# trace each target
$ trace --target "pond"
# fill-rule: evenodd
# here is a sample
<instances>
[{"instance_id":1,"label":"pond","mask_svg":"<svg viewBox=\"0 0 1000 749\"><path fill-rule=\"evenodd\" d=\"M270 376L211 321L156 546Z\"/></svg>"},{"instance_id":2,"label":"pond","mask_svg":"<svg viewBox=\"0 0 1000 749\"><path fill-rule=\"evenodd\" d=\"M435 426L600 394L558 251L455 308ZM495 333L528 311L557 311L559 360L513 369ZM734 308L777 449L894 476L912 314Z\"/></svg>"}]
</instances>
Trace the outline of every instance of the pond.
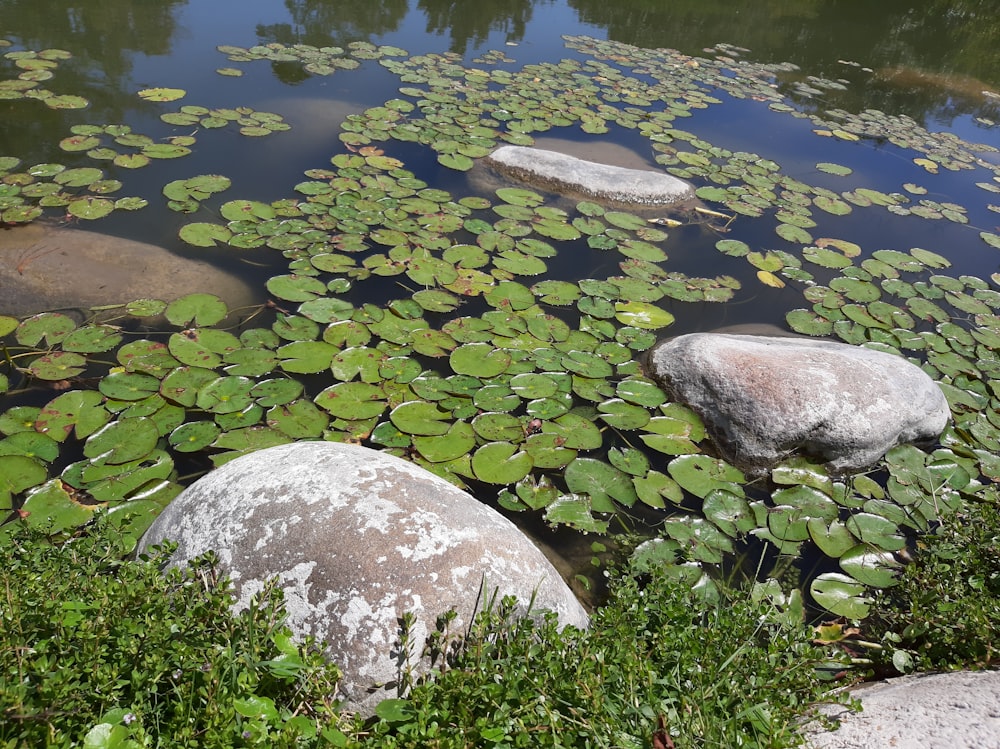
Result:
<instances>
[{"instance_id":1,"label":"pond","mask_svg":"<svg viewBox=\"0 0 1000 749\"><path fill-rule=\"evenodd\" d=\"M816 552L829 563L812 592L832 611L855 615L864 605L864 586L887 584L905 539L999 479L1000 419L996 419L1000 225L1000 19L980 2L879 3L774 0L764 3L500 0L465 3L394 0L91 1L50 6L26 0L0 0L0 263L0 328L6 360L0 372L0 509L57 533L73 529L107 505L137 531L193 477L244 452L295 439L349 439L409 456L532 525L588 533L655 527L664 538L651 549L686 574L719 563L750 541L785 555ZM871 475L838 480L810 462L754 483L712 455L697 417L644 378L638 361L657 337L738 324L770 325L882 348L911 358L943 385L956 420L935 450L898 449ZM136 300L87 322L56 312L19 320L11 306L32 262L81 241L79 229L119 238L109 253L153 245L233 276L251 296L229 306L212 296ZM516 188L482 168L481 158L502 143L545 146L668 172L695 183L701 203L692 211L628 210ZM25 223L58 239L25 249ZM144 279L149 297L168 287L164 275ZM64 285L87 284L80 269Z\"/></svg>"}]
</instances>

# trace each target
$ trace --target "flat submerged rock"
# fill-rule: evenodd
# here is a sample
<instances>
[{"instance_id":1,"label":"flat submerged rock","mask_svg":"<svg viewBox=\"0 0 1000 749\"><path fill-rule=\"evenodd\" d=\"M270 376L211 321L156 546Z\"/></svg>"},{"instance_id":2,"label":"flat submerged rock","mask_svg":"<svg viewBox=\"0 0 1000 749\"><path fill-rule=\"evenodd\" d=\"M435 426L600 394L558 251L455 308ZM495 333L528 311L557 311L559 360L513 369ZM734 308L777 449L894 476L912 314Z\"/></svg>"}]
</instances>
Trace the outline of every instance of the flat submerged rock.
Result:
<instances>
[{"instance_id":1,"label":"flat submerged rock","mask_svg":"<svg viewBox=\"0 0 1000 749\"><path fill-rule=\"evenodd\" d=\"M663 173L650 170L626 168L589 161L555 151L529 147L503 146L486 157L486 163L504 176L553 193L578 195L601 201L630 206L660 206L677 204L695 200L694 187L687 182Z\"/></svg>"},{"instance_id":2,"label":"flat submerged rock","mask_svg":"<svg viewBox=\"0 0 1000 749\"><path fill-rule=\"evenodd\" d=\"M256 296L247 283L207 262L178 256L163 247L99 233L35 223L0 230L0 314L25 317L45 311L85 311L93 307L124 303L143 298L153 298L168 302L190 293L199 292L215 294L223 299L231 309L254 303Z\"/></svg>"}]
</instances>

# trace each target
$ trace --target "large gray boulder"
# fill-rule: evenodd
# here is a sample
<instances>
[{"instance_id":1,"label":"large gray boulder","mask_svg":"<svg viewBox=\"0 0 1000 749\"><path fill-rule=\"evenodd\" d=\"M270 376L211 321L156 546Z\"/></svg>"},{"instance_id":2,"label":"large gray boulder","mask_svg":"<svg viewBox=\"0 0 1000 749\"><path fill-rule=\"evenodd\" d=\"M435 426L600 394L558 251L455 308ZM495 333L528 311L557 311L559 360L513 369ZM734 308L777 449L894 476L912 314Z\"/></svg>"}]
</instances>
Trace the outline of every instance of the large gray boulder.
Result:
<instances>
[{"instance_id":1,"label":"large gray boulder","mask_svg":"<svg viewBox=\"0 0 1000 749\"><path fill-rule=\"evenodd\" d=\"M407 611L415 616L409 660L418 673L426 664L419 661L421 647L440 615L454 609L458 615L450 631L462 633L483 601L494 594L516 596L522 604L557 612L561 623L586 627L587 614L543 554L508 520L459 489L414 464L374 450L342 443L302 442L273 447L235 459L197 481L169 504L142 539L143 548L171 539L179 544L172 560L180 563L213 549L234 583L237 610L243 610L269 579L276 576L284 592L290 629L299 637L310 635L327 642L328 656L343 669L342 694L347 708L369 713L378 701L394 694L392 686L406 657L398 656L399 619Z\"/></svg>"},{"instance_id":2,"label":"large gray boulder","mask_svg":"<svg viewBox=\"0 0 1000 749\"><path fill-rule=\"evenodd\" d=\"M949 406L940 388L919 368L899 356L838 342L792 338L698 333L679 336L656 345L647 358L648 371L678 400L687 404L700 414L724 458L751 473L762 473L790 454L801 453L822 459L836 473L867 469L896 444L933 440L940 435L949 420Z\"/></svg>"},{"instance_id":3,"label":"large gray boulder","mask_svg":"<svg viewBox=\"0 0 1000 749\"><path fill-rule=\"evenodd\" d=\"M64 310L84 317L90 308L148 298L169 301L193 292L211 293L221 297L231 309L260 301L245 281L204 261L182 257L159 246L90 231L63 228L43 222L0 230L0 314L24 317L44 311Z\"/></svg>"},{"instance_id":4,"label":"large gray boulder","mask_svg":"<svg viewBox=\"0 0 1000 749\"><path fill-rule=\"evenodd\" d=\"M488 165L505 176L544 190L562 195L580 196L615 204L631 206L664 206L695 200L694 187L689 183L664 173L645 169L632 169L585 160L563 153L533 147L503 146L491 153L485 160Z\"/></svg>"}]
</instances>

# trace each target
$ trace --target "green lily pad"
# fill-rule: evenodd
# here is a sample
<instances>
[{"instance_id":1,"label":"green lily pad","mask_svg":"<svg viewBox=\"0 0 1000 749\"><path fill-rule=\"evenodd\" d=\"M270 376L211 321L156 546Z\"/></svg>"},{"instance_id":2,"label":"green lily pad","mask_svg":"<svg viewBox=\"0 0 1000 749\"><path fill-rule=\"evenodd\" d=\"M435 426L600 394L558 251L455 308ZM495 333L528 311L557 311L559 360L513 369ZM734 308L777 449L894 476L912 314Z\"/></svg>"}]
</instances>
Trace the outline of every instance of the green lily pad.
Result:
<instances>
[{"instance_id":1,"label":"green lily pad","mask_svg":"<svg viewBox=\"0 0 1000 749\"><path fill-rule=\"evenodd\" d=\"M104 198L89 196L86 196L70 201L67 207L67 212L72 215L80 219L91 220L102 218L110 214L114 210L115 206L114 201Z\"/></svg>"},{"instance_id":2,"label":"green lily pad","mask_svg":"<svg viewBox=\"0 0 1000 749\"><path fill-rule=\"evenodd\" d=\"M160 381L157 377L139 372L114 372L101 379L98 387L102 394L115 400L132 402L142 400L158 392L161 386Z\"/></svg>"},{"instance_id":3,"label":"green lily pad","mask_svg":"<svg viewBox=\"0 0 1000 749\"><path fill-rule=\"evenodd\" d=\"M641 302L615 302L615 318L622 324L642 329L654 330L669 326L674 322L674 316L665 310L652 304Z\"/></svg>"},{"instance_id":4,"label":"green lily pad","mask_svg":"<svg viewBox=\"0 0 1000 749\"><path fill-rule=\"evenodd\" d=\"M36 346L44 339L49 346L61 343L76 327L76 323L69 317L60 313L42 313L26 319L20 323L14 336L19 343L26 346Z\"/></svg>"},{"instance_id":5,"label":"green lily pad","mask_svg":"<svg viewBox=\"0 0 1000 749\"><path fill-rule=\"evenodd\" d=\"M176 450L180 452L195 452L203 449L211 445L221 433L221 428L213 421L194 421L185 423L172 431L168 437L169 444Z\"/></svg>"},{"instance_id":6,"label":"green lily pad","mask_svg":"<svg viewBox=\"0 0 1000 749\"><path fill-rule=\"evenodd\" d=\"M200 389L217 378L219 374L209 369L183 366L172 370L162 381L159 392L165 398L170 401L186 407L191 407L195 405Z\"/></svg>"},{"instance_id":7,"label":"green lily pad","mask_svg":"<svg viewBox=\"0 0 1000 749\"><path fill-rule=\"evenodd\" d=\"M461 345L452 351L449 358L450 367L455 373L472 375L483 378L495 377L505 371L511 365L511 357L509 352L503 349L498 349L489 343L481 342L474 342Z\"/></svg>"},{"instance_id":8,"label":"green lily pad","mask_svg":"<svg viewBox=\"0 0 1000 749\"><path fill-rule=\"evenodd\" d=\"M706 497L703 503L702 510L706 518L728 536L735 537L740 534L744 534L756 527L756 518L744 496L723 490L712 490Z\"/></svg>"},{"instance_id":9,"label":"green lily pad","mask_svg":"<svg viewBox=\"0 0 1000 749\"><path fill-rule=\"evenodd\" d=\"M225 243L234 236L227 227L216 224L198 222L183 226L179 232L180 238L188 244L201 247L213 247L220 243Z\"/></svg>"},{"instance_id":10,"label":"green lily pad","mask_svg":"<svg viewBox=\"0 0 1000 749\"><path fill-rule=\"evenodd\" d=\"M90 436L85 443L83 450L85 456L102 464L117 465L140 459L150 454L156 446L160 434L155 422L147 417L121 419L108 424Z\"/></svg>"},{"instance_id":11,"label":"green lily pad","mask_svg":"<svg viewBox=\"0 0 1000 749\"><path fill-rule=\"evenodd\" d=\"M63 442L73 430L78 439L86 438L102 427L111 419L111 415L103 406L103 398L101 393L87 390L77 390L67 392L55 398L42 408L38 415L34 425L35 430L48 436L58 442Z\"/></svg>"},{"instance_id":12,"label":"green lily pad","mask_svg":"<svg viewBox=\"0 0 1000 749\"><path fill-rule=\"evenodd\" d=\"M533 465L530 456L523 451L519 451L518 446L505 442L490 442L479 447L473 455L471 466L476 478L486 483L503 485L516 483L527 476Z\"/></svg>"},{"instance_id":13,"label":"green lily pad","mask_svg":"<svg viewBox=\"0 0 1000 749\"><path fill-rule=\"evenodd\" d=\"M390 413L390 420L402 432L413 435L426 436L442 435L448 432L451 426L452 417L451 412L443 409L434 403L423 401L409 401L396 406Z\"/></svg>"},{"instance_id":14,"label":"green lily pad","mask_svg":"<svg viewBox=\"0 0 1000 749\"><path fill-rule=\"evenodd\" d=\"M385 391L377 385L359 382L347 382L333 385L323 390L315 397L314 402L335 417L350 420L361 420L376 417L383 413L387 406Z\"/></svg>"},{"instance_id":15,"label":"green lily pad","mask_svg":"<svg viewBox=\"0 0 1000 749\"><path fill-rule=\"evenodd\" d=\"M739 485L746 481L743 472L721 460L704 455L693 454L681 456L671 461L668 467L669 474L684 489L697 497L704 498L713 490L724 490L740 494Z\"/></svg>"},{"instance_id":16,"label":"green lily pad","mask_svg":"<svg viewBox=\"0 0 1000 749\"><path fill-rule=\"evenodd\" d=\"M228 313L228 309L225 303L217 296L204 293L193 293L179 298L168 305L164 311L164 315L171 324L178 326L184 326L193 322L195 325L204 327L214 325L224 319Z\"/></svg>"},{"instance_id":17,"label":"green lily pad","mask_svg":"<svg viewBox=\"0 0 1000 749\"><path fill-rule=\"evenodd\" d=\"M594 518L591 500L587 495L566 494L560 496L546 507L545 521L553 525L565 525L585 533L605 533L608 528L608 522Z\"/></svg>"},{"instance_id":18,"label":"green lily pad","mask_svg":"<svg viewBox=\"0 0 1000 749\"><path fill-rule=\"evenodd\" d=\"M869 513L856 513L846 520L846 525L849 531L860 541L883 551L898 551L905 547L905 540L899 532L898 526L892 521L880 516Z\"/></svg>"},{"instance_id":19,"label":"green lily pad","mask_svg":"<svg viewBox=\"0 0 1000 749\"><path fill-rule=\"evenodd\" d=\"M253 403L253 397L250 392L254 385L253 381L248 378L239 376L225 376L220 377L205 385L199 390L196 402L198 408L218 414L229 414L241 412Z\"/></svg>"},{"instance_id":20,"label":"green lily pad","mask_svg":"<svg viewBox=\"0 0 1000 749\"><path fill-rule=\"evenodd\" d=\"M469 423L462 421L458 421L451 424L446 433L429 436L414 436L412 441L413 445L423 458L433 463L438 463L453 460L471 452L476 443L476 433Z\"/></svg>"},{"instance_id":21,"label":"green lily pad","mask_svg":"<svg viewBox=\"0 0 1000 749\"><path fill-rule=\"evenodd\" d=\"M901 566L895 559L891 552L877 550L864 544L860 544L840 555L839 562L841 569L856 580L866 585L878 588L885 588L894 585Z\"/></svg>"},{"instance_id":22,"label":"green lily pad","mask_svg":"<svg viewBox=\"0 0 1000 749\"><path fill-rule=\"evenodd\" d=\"M275 429L287 436L294 439L316 439L322 436L323 431L329 423L329 418L312 402L308 400L296 400L289 403L273 406L266 414L266 423L268 427Z\"/></svg>"},{"instance_id":23,"label":"green lily pad","mask_svg":"<svg viewBox=\"0 0 1000 749\"><path fill-rule=\"evenodd\" d=\"M569 464L564 473L564 478L570 491L576 494L584 494L590 497L592 509L600 511L612 512L616 509L612 499L628 507L632 506L638 499L631 477L619 469L607 463L591 458L582 458L578 457Z\"/></svg>"},{"instance_id":24,"label":"green lily pad","mask_svg":"<svg viewBox=\"0 0 1000 749\"><path fill-rule=\"evenodd\" d=\"M12 509L12 496L40 484L48 478L48 471L41 462L33 458L22 455L0 455L0 510L7 510Z\"/></svg>"},{"instance_id":25,"label":"green lily pad","mask_svg":"<svg viewBox=\"0 0 1000 749\"><path fill-rule=\"evenodd\" d=\"M30 494L21 508L22 516L27 526L49 534L54 534L83 525L93 519L95 511L99 509L100 505L84 505L73 499L67 491L62 481L55 479L46 483Z\"/></svg>"},{"instance_id":26,"label":"green lily pad","mask_svg":"<svg viewBox=\"0 0 1000 749\"><path fill-rule=\"evenodd\" d=\"M806 523L810 538L825 555L832 559L837 559L856 544L856 540L844 523L837 521L828 522L819 518L810 518Z\"/></svg>"},{"instance_id":27,"label":"green lily pad","mask_svg":"<svg viewBox=\"0 0 1000 749\"><path fill-rule=\"evenodd\" d=\"M36 358L28 365L27 370L32 376L42 380L57 381L64 380L75 377L85 370L87 363L87 359L80 354L62 351L56 351Z\"/></svg>"},{"instance_id":28,"label":"green lily pad","mask_svg":"<svg viewBox=\"0 0 1000 749\"><path fill-rule=\"evenodd\" d=\"M866 588L863 584L846 575L838 573L823 573L815 578L810 585L810 592L817 603L827 610L838 616L842 616L852 619L862 619L867 616L870 609L871 599L865 596Z\"/></svg>"},{"instance_id":29,"label":"green lily pad","mask_svg":"<svg viewBox=\"0 0 1000 749\"><path fill-rule=\"evenodd\" d=\"M263 407L269 407L286 404L300 397L304 389L302 383L297 380L284 378L276 378L259 382L250 391L257 404Z\"/></svg>"},{"instance_id":30,"label":"green lily pad","mask_svg":"<svg viewBox=\"0 0 1000 749\"><path fill-rule=\"evenodd\" d=\"M483 439L492 442L498 442L502 441L514 443L523 441L525 437L525 427L521 420L511 414L503 412L487 412L477 415L472 422L473 430Z\"/></svg>"},{"instance_id":31,"label":"green lily pad","mask_svg":"<svg viewBox=\"0 0 1000 749\"><path fill-rule=\"evenodd\" d=\"M277 349L276 354L279 358L281 368L288 372L299 373L319 373L330 368L333 358L338 352L337 347L322 341L294 341Z\"/></svg>"},{"instance_id":32,"label":"green lily pad","mask_svg":"<svg viewBox=\"0 0 1000 749\"><path fill-rule=\"evenodd\" d=\"M139 97L148 101L159 102L166 102L178 100L186 95L185 91L181 89L158 87L142 89L137 92Z\"/></svg>"},{"instance_id":33,"label":"green lily pad","mask_svg":"<svg viewBox=\"0 0 1000 749\"><path fill-rule=\"evenodd\" d=\"M852 174L853 170L848 167L828 162L821 162L815 165L819 171L829 174L839 176L846 176Z\"/></svg>"},{"instance_id":34,"label":"green lily pad","mask_svg":"<svg viewBox=\"0 0 1000 749\"><path fill-rule=\"evenodd\" d=\"M602 402L598 406L601 419L610 426L619 429L629 430L641 428L649 422L650 414L647 408L635 405L616 398Z\"/></svg>"},{"instance_id":35,"label":"green lily pad","mask_svg":"<svg viewBox=\"0 0 1000 749\"><path fill-rule=\"evenodd\" d=\"M544 200L540 195L531 190L511 187L512 188L501 188L496 191L496 195L505 202L513 205L530 207L534 207L542 204Z\"/></svg>"}]
</instances>

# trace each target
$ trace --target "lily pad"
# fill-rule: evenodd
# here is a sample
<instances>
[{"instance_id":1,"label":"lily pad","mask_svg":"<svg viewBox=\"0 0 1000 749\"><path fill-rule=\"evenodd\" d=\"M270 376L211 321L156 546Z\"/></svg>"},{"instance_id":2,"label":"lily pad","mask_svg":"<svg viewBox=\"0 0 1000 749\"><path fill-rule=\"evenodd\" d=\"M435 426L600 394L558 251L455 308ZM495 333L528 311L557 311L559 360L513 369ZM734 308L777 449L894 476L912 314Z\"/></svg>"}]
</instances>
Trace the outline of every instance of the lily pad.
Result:
<instances>
[{"instance_id":1,"label":"lily pad","mask_svg":"<svg viewBox=\"0 0 1000 749\"><path fill-rule=\"evenodd\" d=\"M614 466L592 458L582 458L578 457L567 466L564 476L568 488L575 494L584 494L590 497L592 510L612 512L616 509L612 499L630 508L637 500L638 496L630 476Z\"/></svg>"},{"instance_id":2,"label":"lily pad","mask_svg":"<svg viewBox=\"0 0 1000 749\"><path fill-rule=\"evenodd\" d=\"M102 464L118 465L143 458L151 453L156 446L160 434L155 422L147 417L121 419L108 424L90 436L84 445L83 451L85 456Z\"/></svg>"},{"instance_id":3,"label":"lily pad","mask_svg":"<svg viewBox=\"0 0 1000 749\"><path fill-rule=\"evenodd\" d=\"M871 599L866 596L866 587L861 583L846 575L838 573L823 573L815 578L810 585L810 593L818 604L835 615L855 619L861 619L867 616L870 609Z\"/></svg>"},{"instance_id":4,"label":"lily pad","mask_svg":"<svg viewBox=\"0 0 1000 749\"><path fill-rule=\"evenodd\" d=\"M533 465L531 458L527 453L518 450L518 446L505 442L490 442L479 447L473 455L471 466L476 478L486 483L503 485L516 483L527 476Z\"/></svg>"},{"instance_id":5,"label":"lily pad","mask_svg":"<svg viewBox=\"0 0 1000 749\"><path fill-rule=\"evenodd\" d=\"M161 102L166 102L178 100L186 95L185 90L173 88L156 87L143 89L138 92L139 97L148 101Z\"/></svg>"}]
</instances>

